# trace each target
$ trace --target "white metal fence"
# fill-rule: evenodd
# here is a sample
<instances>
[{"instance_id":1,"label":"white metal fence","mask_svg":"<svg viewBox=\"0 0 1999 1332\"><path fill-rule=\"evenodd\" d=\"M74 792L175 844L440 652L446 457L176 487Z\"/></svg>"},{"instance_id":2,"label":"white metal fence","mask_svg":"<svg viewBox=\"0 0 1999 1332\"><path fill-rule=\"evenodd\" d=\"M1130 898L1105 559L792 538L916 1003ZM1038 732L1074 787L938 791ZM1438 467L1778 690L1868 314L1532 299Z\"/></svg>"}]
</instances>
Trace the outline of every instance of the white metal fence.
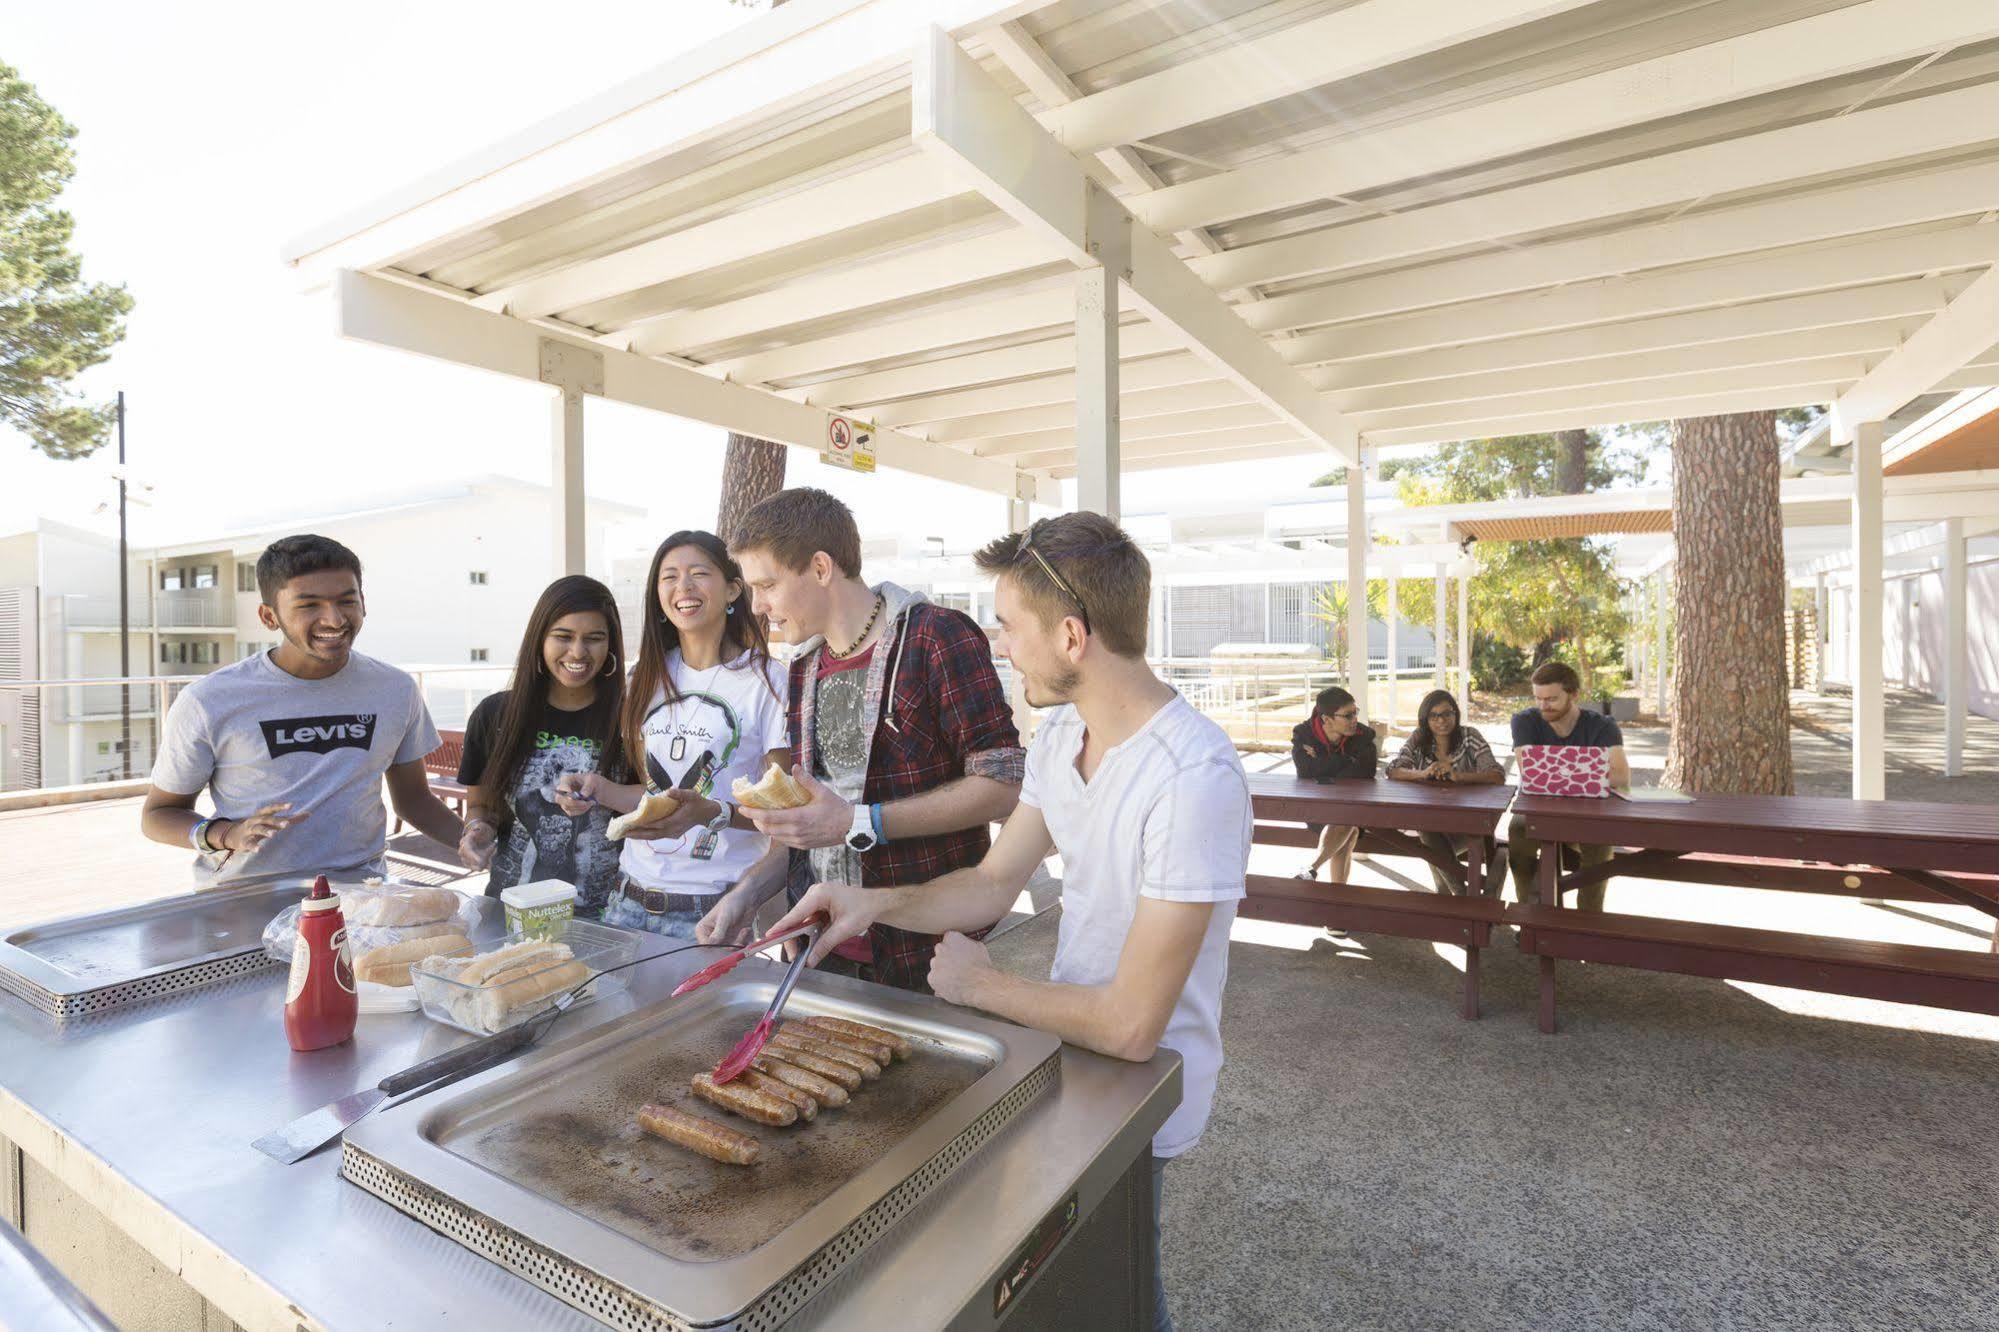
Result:
<instances>
[{"instance_id":1,"label":"white metal fence","mask_svg":"<svg viewBox=\"0 0 1999 1332\"><path fill-rule=\"evenodd\" d=\"M151 769L164 718L176 697L199 674L160 674L125 678L0 680L0 791L21 791L145 777ZM1220 660L1204 657L1153 658L1153 669L1247 749L1286 745L1292 726L1308 717L1317 692L1346 682L1334 662ZM411 668L438 728L459 731L480 699L506 686L512 668L505 664ZM1431 670L1406 667L1398 671L1397 715L1409 714L1432 678ZM1386 663L1372 662L1366 716L1385 717L1390 707ZM1011 698L1014 675L1005 660L995 662Z\"/></svg>"}]
</instances>

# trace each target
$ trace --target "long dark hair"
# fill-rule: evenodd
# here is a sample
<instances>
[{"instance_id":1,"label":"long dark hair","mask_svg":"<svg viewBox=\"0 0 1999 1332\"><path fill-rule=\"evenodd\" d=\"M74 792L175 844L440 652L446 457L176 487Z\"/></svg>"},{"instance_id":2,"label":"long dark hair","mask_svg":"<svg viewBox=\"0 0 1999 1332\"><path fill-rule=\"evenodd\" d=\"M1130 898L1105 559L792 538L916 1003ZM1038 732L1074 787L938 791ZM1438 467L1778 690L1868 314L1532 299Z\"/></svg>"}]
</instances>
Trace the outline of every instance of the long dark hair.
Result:
<instances>
[{"instance_id":1,"label":"long dark hair","mask_svg":"<svg viewBox=\"0 0 1999 1332\"><path fill-rule=\"evenodd\" d=\"M769 648L765 626L751 611L742 572L718 536L703 530L683 530L672 534L658 546L649 566L640 604L642 626L638 656L623 703L620 727L624 746L634 773L646 773L643 728L655 690L663 691L665 704L676 702L681 696L665 666L669 653L680 646L680 632L660 607L658 588L661 566L672 550L693 545L705 554L727 583L736 584L736 596L728 603L734 612L725 615L721 656L725 664L746 651L751 654L747 667L757 670L768 685Z\"/></svg>"},{"instance_id":2,"label":"long dark hair","mask_svg":"<svg viewBox=\"0 0 1999 1332\"><path fill-rule=\"evenodd\" d=\"M568 615L593 611L603 616L608 631L609 657L596 682L598 701L610 696L609 717L618 717L623 703L623 647L620 615L613 594L602 582L586 576L570 575L555 580L542 593L531 614L519 648L511 684L502 707L490 750L493 757L480 785L502 793L511 793L533 746L533 721L545 694L547 671L544 659L544 642L556 622ZM614 724L606 734L594 737L602 743L598 769L608 775L621 769L619 737Z\"/></svg>"},{"instance_id":3,"label":"long dark hair","mask_svg":"<svg viewBox=\"0 0 1999 1332\"><path fill-rule=\"evenodd\" d=\"M1462 710L1449 690L1436 689L1423 697L1417 715L1417 726L1414 733L1417 752L1434 762L1440 757L1436 751L1435 737L1429 726L1429 717L1433 708L1440 703L1449 703L1457 716L1448 743L1448 753L1454 754L1462 746L1464 734Z\"/></svg>"}]
</instances>

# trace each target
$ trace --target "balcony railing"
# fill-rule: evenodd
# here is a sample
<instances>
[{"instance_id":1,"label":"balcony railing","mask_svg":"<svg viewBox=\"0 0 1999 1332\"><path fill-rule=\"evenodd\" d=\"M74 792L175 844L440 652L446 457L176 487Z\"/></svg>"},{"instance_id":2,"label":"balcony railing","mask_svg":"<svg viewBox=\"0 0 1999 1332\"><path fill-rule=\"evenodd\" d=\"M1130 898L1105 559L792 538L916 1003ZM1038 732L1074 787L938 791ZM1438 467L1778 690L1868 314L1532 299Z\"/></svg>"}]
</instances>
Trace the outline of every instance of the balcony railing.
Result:
<instances>
[{"instance_id":1,"label":"balcony railing","mask_svg":"<svg viewBox=\"0 0 1999 1332\"><path fill-rule=\"evenodd\" d=\"M140 587L131 599L127 621L132 629L233 629L237 623L233 595L222 589L180 589L159 591L149 607L144 589ZM115 629L119 622L119 605L116 597L94 596L67 596L62 598L66 623L73 627Z\"/></svg>"}]
</instances>

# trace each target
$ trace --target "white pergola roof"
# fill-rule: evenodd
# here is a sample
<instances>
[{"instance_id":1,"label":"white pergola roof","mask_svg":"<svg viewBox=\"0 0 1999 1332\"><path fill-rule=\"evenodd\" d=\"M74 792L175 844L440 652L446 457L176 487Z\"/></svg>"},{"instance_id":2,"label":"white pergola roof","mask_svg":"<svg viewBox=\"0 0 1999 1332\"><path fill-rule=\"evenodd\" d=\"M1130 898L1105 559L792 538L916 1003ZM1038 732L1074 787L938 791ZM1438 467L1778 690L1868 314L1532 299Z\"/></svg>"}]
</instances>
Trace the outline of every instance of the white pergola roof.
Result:
<instances>
[{"instance_id":1,"label":"white pergola roof","mask_svg":"<svg viewBox=\"0 0 1999 1332\"><path fill-rule=\"evenodd\" d=\"M1121 278L1121 466L1132 470L1671 417L1831 402L1842 424L1882 419L1916 394L1999 383L1999 5L1989 0L902 0L795 0L727 36L292 245L287 254L308 285L337 284L344 333L818 448L831 409L878 421L883 464L1044 501L1076 468L1077 274L1106 259Z\"/></svg>"}]
</instances>

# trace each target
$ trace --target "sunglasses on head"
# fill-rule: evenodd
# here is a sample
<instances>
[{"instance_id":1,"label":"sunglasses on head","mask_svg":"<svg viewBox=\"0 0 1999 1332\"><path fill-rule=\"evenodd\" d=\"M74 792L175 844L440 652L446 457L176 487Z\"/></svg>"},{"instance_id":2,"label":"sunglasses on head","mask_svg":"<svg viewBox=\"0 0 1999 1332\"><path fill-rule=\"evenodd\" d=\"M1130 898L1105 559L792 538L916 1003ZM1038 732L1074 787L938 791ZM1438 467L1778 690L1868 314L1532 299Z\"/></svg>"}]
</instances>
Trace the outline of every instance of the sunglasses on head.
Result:
<instances>
[{"instance_id":1,"label":"sunglasses on head","mask_svg":"<svg viewBox=\"0 0 1999 1332\"><path fill-rule=\"evenodd\" d=\"M1057 571L1049 560L1034 547L1034 534L1044 519L1032 525L1024 536L1016 561L1022 556L1030 556L1058 590L1074 603L1086 633L1092 632L1089 614L1086 604L1071 584Z\"/></svg>"}]
</instances>

